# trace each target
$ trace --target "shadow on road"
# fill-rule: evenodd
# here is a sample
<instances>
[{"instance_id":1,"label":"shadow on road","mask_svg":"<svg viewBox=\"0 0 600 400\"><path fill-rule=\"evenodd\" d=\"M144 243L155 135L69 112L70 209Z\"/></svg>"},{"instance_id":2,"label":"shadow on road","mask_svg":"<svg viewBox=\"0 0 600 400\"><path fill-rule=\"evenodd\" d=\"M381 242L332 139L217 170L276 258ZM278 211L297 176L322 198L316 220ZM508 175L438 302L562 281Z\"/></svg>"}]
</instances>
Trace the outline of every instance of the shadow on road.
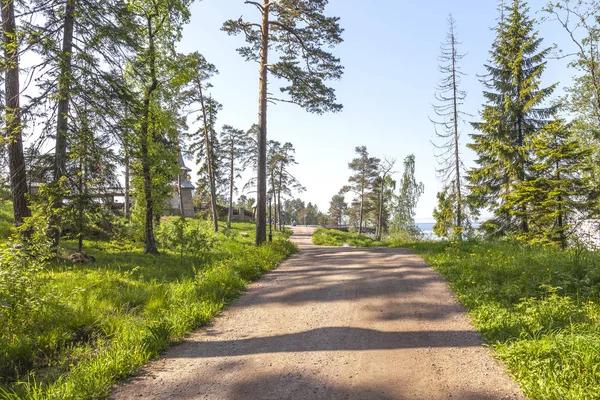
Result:
<instances>
[{"instance_id":1,"label":"shadow on road","mask_svg":"<svg viewBox=\"0 0 600 400\"><path fill-rule=\"evenodd\" d=\"M387 350L414 348L464 347L481 346L481 340L474 331L426 331L404 332L385 332L369 329L346 327L325 327L297 333L254 338L218 341L195 342L189 345L189 351L181 352L175 357L198 358L221 357L271 353L292 352L345 351ZM210 338L211 333L209 328L206 333Z\"/></svg>"}]
</instances>

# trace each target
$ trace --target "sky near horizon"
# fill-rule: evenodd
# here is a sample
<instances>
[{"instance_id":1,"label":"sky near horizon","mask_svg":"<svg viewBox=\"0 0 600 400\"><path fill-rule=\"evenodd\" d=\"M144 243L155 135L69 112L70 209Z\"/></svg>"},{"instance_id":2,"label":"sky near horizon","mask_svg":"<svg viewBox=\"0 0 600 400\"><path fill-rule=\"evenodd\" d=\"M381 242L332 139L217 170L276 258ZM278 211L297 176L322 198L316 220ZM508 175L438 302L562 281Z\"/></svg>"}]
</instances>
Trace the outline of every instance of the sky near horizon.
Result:
<instances>
[{"instance_id":1,"label":"sky near horizon","mask_svg":"<svg viewBox=\"0 0 600 400\"><path fill-rule=\"evenodd\" d=\"M345 109L340 113L319 115L311 114L292 104L268 105L268 138L282 142L290 142L295 146L298 165L291 170L307 190L297 196L308 202L316 203L321 211L327 212L330 199L346 182L351 173L347 165L355 155L355 146L366 146L371 156L397 158L395 180L400 181L403 159L412 152L416 156L416 179L424 183L425 189L416 209L416 221L421 222L433 221L432 212L436 204L436 193L443 187L436 175L436 161L432 144L435 134L428 116L433 116L432 106L436 85L442 76L438 71L439 46L446 37L448 13L452 13L456 21L458 38L462 43L460 51L468 54L461 62L462 71L468 75L463 78L463 88L468 93L463 111L473 115L472 120L476 121L483 103L482 86L477 76L486 73L484 68L494 36L497 15L497 0L461 1L431 0L424 2L389 0L367 2L356 0L330 0L326 14L340 17L344 42L332 51L340 58L345 70L343 79L331 83ZM245 62L235 50L244 43L242 36L232 37L219 30L225 20L256 16L253 8L242 0L205 0L193 3L191 21L184 29L182 41L177 48L181 52L198 51L221 72L212 81L211 93L224 107L219 115L218 126L226 124L245 130L258 121L258 64ZM558 96L570 84L574 71L567 68L567 60L550 59L543 77L544 86L559 82ZM537 23L545 48L557 43L559 48L570 49L571 45L561 27L554 20ZM467 169L473 165L474 154L465 147L472 129L466 124L462 127L461 152ZM547 4L546 0L529 1L530 16L539 20L546 15L538 11ZM269 91L276 93L281 85L271 78Z\"/></svg>"}]
</instances>

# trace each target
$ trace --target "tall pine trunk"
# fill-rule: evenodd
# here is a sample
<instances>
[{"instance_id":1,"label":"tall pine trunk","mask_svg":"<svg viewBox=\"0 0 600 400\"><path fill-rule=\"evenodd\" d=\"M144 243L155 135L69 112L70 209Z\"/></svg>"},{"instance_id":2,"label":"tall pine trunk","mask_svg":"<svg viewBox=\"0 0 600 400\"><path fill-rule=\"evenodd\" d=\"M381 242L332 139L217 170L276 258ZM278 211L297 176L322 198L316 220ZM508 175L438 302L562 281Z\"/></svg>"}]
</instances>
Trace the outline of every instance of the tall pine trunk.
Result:
<instances>
[{"instance_id":1,"label":"tall pine trunk","mask_svg":"<svg viewBox=\"0 0 600 400\"><path fill-rule=\"evenodd\" d=\"M363 214L364 206L364 180L365 178L363 174L363 177L361 185L361 198L359 216L359 234L362 234Z\"/></svg>"},{"instance_id":2,"label":"tall pine trunk","mask_svg":"<svg viewBox=\"0 0 600 400\"><path fill-rule=\"evenodd\" d=\"M18 226L24 222L24 218L31 216L26 195L28 191L21 128L19 67L18 46L15 17L14 0L2 0L0 3L2 10L3 42L5 61L5 98L6 110L5 114L7 147L8 151L10 181L13 200L14 223Z\"/></svg>"},{"instance_id":3,"label":"tall pine trunk","mask_svg":"<svg viewBox=\"0 0 600 400\"><path fill-rule=\"evenodd\" d=\"M231 229L231 222L233 215L233 200L234 178L234 170L235 162L234 158L235 154L235 143L233 139L231 140L230 157L231 157L230 162L230 170L229 185L230 183L229 192L229 205L228 210L227 227Z\"/></svg>"},{"instance_id":4,"label":"tall pine trunk","mask_svg":"<svg viewBox=\"0 0 600 400\"><path fill-rule=\"evenodd\" d=\"M262 30L261 43L260 66L259 93L259 115L258 154L257 187L256 222L256 245L263 243L266 239L266 181L267 177L266 164L267 118L267 98L268 94L267 90L268 68L269 20L269 0L264 0L262 12Z\"/></svg>"},{"instance_id":5,"label":"tall pine trunk","mask_svg":"<svg viewBox=\"0 0 600 400\"><path fill-rule=\"evenodd\" d=\"M376 240L381 240L382 233L383 211L384 196L385 184L385 175L384 173L381 185L380 198L379 206L378 219L377 229L376 236Z\"/></svg>"},{"instance_id":6,"label":"tall pine trunk","mask_svg":"<svg viewBox=\"0 0 600 400\"><path fill-rule=\"evenodd\" d=\"M55 149L54 172L53 181L56 185L66 172L67 150L68 118L71 97L70 88L70 84L72 69L72 57L75 16L76 0L67 0L65 7L65 18L63 36L62 50L60 58L60 72L58 80L58 92L57 125ZM60 224L60 214L54 214L50 224L51 228L50 233L50 237L55 247L58 247L61 235ZM63 205L63 199L60 197L54 205L54 208L60 209Z\"/></svg>"},{"instance_id":7,"label":"tall pine trunk","mask_svg":"<svg viewBox=\"0 0 600 400\"><path fill-rule=\"evenodd\" d=\"M212 145L210 136L206 106L202 88L202 84L200 80L198 80L198 88L200 96L201 107L203 116L204 130L204 136L206 155L207 172L209 180L210 199L211 205L211 212L214 232L218 232L218 219L216 199L215 177L213 167L213 158Z\"/></svg>"}]
</instances>

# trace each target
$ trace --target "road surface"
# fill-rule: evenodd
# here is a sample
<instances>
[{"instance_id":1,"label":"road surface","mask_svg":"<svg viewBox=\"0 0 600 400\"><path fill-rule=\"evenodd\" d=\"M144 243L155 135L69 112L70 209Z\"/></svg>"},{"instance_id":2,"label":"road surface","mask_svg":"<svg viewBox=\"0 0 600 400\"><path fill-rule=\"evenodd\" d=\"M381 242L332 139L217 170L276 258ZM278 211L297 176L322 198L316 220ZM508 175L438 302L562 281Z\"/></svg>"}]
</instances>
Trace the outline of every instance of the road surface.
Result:
<instances>
[{"instance_id":1,"label":"road surface","mask_svg":"<svg viewBox=\"0 0 600 400\"><path fill-rule=\"evenodd\" d=\"M312 228L295 227L293 238L302 251L250 286L246 294L214 320L213 324L192 334L181 344L170 349L157 361L150 364L139 376L113 391L112 399L249 399L253 400L272 399L366 399L452 399L469 400L522 399L518 386L507 376L501 364L493 358L472 326L462 307L454 300L446 282L417 256L404 249L371 248L367 249L320 247L311 244Z\"/></svg>"}]
</instances>

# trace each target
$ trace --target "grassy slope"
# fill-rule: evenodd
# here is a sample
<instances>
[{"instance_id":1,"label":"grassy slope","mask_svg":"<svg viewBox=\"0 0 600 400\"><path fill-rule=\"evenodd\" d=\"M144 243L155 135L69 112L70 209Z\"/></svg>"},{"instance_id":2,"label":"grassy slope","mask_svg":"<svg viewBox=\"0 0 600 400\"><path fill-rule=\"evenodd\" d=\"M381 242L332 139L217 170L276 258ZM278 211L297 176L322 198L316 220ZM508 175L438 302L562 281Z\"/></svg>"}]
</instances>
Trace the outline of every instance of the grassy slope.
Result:
<instances>
[{"instance_id":1,"label":"grassy slope","mask_svg":"<svg viewBox=\"0 0 600 400\"><path fill-rule=\"evenodd\" d=\"M494 348L498 357L504 361L527 395L535 399L552 400L599 399L600 388L600 255L577 249L562 251L554 248L506 242L477 243L419 242L405 245L419 254L448 280L457 297L468 309L476 326L489 344ZM338 245L347 240L345 234L320 230L313 241L320 244ZM358 238L355 243L365 242L372 245L368 237Z\"/></svg>"},{"instance_id":2,"label":"grassy slope","mask_svg":"<svg viewBox=\"0 0 600 400\"><path fill-rule=\"evenodd\" d=\"M45 398L60 399L93 398L105 396L110 386L159 354L168 344L208 321L222 310L225 305L240 295L247 283L278 264L297 249L289 242L280 240L257 248L253 245L253 224L237 223L227 237L222 233L215 236L213 250L198 258L167 253L157 257L144 255L140 247L129 247L121 243L88 243L88 253L96 258L96 263L78 264L62 263L47 270L39 297L45 299L30 312L13 321L12 329L2 331L0 338L0 376L8 386L7 380L30 381L12 387L24 398ZM19 398L7 391L0 390L0 398ZM239 234L248 231L248 236Z\"/></svg>"}]
</instances>

